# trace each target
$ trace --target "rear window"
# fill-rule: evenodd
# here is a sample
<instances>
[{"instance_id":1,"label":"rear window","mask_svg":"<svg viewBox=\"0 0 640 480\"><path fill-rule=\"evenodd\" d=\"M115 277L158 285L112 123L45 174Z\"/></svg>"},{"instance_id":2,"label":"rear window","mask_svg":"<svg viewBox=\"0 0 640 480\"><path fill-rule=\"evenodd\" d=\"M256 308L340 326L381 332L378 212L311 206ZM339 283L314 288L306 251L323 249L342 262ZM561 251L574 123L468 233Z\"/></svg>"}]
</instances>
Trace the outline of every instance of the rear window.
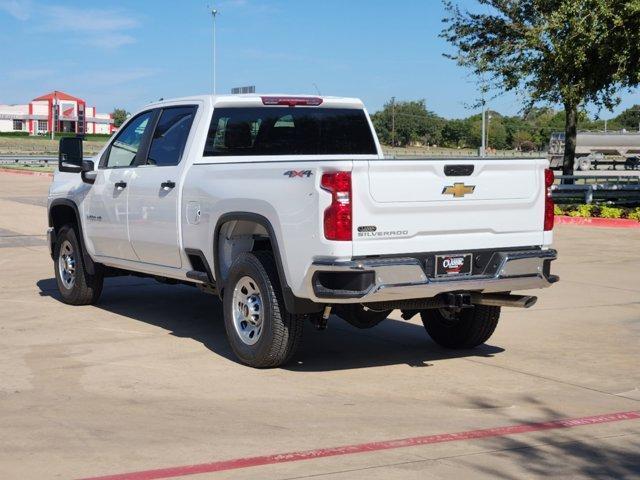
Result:
<instances>
[{"instance_id":1,"label":"rear window","mask_svg":"<svg viewBox=\"0 0 640 480\"><path fill-rule=\"evenodd\" d=\"M363 110L355 109L341 109L306 107L271 107L243 108L215 108L204 151L204 156L227 156L250 155L254 156L275 155L320 155L343 154L376 154L376 148L370 127Z\"/></svg>"}]
</instances>

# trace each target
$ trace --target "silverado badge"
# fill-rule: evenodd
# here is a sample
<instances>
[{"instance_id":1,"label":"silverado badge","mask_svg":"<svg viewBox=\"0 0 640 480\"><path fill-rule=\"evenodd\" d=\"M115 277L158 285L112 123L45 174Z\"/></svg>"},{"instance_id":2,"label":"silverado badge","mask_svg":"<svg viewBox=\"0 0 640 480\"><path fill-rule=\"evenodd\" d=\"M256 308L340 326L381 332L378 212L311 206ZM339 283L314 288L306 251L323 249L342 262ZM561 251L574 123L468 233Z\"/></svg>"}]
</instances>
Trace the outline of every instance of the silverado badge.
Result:
<instances>
[{"instance_id":1,"label":"silverado badge","mask_svg":"<svg viewBox=\"0 0 640 480\"><path fill-rule=\"evenodd\" d=\"M463 197L467 194L473 193L475 189L475 185L468 186L463 183L455 183L451 186L447 186L443 188L442 194L452 195L455 197Z\"/></svg>"}]
</instances>

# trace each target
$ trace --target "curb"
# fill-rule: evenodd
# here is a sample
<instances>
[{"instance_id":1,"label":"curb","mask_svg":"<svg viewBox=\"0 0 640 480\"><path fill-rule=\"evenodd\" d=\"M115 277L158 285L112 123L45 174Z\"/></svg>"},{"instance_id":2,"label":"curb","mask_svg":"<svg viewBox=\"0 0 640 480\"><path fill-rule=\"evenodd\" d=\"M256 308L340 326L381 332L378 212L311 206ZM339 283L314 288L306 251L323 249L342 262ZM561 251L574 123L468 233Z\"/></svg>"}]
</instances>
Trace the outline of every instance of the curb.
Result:
<instances>
[{"instance_id":1,"label":"curb","mask_svg":"<svg viewBox=\"0 0 640 480\"><path fill-rule=\"evenodd\" d=\"M23 170L14 169L6 168L0 168L0 173L4 173L17 175L38 176L53 177L53 172L43 172Z\"/></svg>"},{"instance_id":2,"label":"curb","mask_svg":"<svg viewBox=\"0 0 640 480\"><path fill-rule=\"evenodd\" d=\"M559 216L555 216L555 224L584 226L606 228L640 228L640 222L635 220L627 219L581 217Z\"/></svg>"}]
</instances>

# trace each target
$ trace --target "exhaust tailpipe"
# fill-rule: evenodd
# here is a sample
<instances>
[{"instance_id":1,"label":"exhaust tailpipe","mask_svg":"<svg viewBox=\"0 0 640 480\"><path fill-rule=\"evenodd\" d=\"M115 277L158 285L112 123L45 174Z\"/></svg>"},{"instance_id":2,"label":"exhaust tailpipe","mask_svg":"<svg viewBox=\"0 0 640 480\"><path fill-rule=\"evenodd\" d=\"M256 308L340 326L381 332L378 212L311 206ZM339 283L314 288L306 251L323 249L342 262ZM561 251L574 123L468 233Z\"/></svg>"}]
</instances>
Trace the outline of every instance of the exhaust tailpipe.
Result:
<instances>
[{"instance_id":1,"label":"exhaust tailpipe","mask_svg":"<svg viewBox=\"0 0 640 480\"><path fill-rule=\"evenodd\" d=\"M537 296L530 296L516 295L501 293L489 293L485 294L472 294L472 303L480 305L495 306L501 306L523 308L529 308L536 304L537 300Z\"/></svg>"}]
</instances>

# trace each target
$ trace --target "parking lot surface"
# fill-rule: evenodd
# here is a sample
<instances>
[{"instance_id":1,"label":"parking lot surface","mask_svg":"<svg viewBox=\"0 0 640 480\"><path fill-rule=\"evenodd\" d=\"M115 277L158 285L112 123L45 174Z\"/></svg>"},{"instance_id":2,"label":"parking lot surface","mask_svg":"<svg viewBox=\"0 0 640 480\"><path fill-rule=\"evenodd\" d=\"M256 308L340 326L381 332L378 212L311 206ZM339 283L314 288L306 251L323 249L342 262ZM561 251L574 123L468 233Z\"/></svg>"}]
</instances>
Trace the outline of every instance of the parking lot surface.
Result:
<instances>
[{"instance_id":1,"label":"parking lot surface","mask_svg":"<svg viewBox=\"0 0 640 480\"><path fill-rule=\"evenodd\" d=\"M235 362L225 337L218 299L186 286L169 286L133 276L107 280L98 306L73 307L60 303L45 242L47 178L0 173L0 470L2 479L32 479L98 477L125 473L120 479L169 478L194 474L187 478L278 479L317 477L325 479L576 478L639 478L640 469L640 231L557 226L556 243L560 256L553 269L561 278L560 284L539 293L539 303L530 310L504 309L498 329L487 345L474 350L452 352L436 347L418 320L402 321L397 312L376 328L359 331L332 316L327 332L306 328L303 347L289 367L256 371ZM530 426L532 422L564 421L568 422ZM294 456L278 456L288 452L308 452ZM472 433L495 428L486 434Z\"/></svg>"}]
</instances>

